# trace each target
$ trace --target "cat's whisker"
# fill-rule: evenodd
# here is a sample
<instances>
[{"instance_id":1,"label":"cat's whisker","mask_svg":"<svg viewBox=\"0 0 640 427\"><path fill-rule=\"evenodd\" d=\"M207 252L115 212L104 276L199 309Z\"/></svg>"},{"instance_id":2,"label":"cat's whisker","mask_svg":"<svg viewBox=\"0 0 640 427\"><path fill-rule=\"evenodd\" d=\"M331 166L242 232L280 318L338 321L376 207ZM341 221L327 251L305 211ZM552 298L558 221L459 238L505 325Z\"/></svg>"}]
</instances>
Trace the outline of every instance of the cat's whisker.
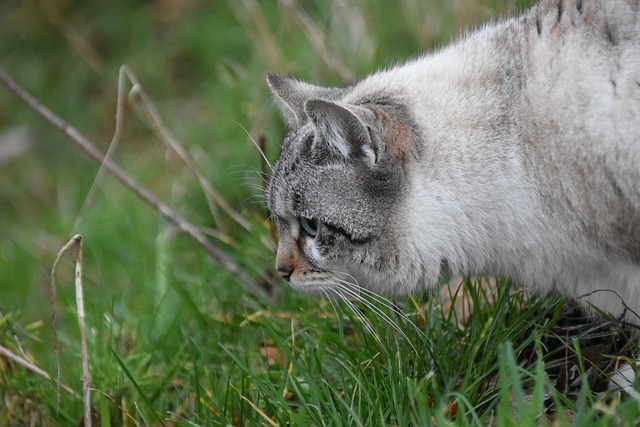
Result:
<instances>
[{"instance_id":1,"label":"cat's whisker","mask_svg":"<svg viewBox=\"0 0 640 427\"><path fill-rule=\"evenodd\" d=\"M246 186L249 185L255 186L255 187L260 189L261 192L264 192L265 183L264 182L261 178L249 176L240 176L242 177L237 177L231 178L236 182Z\"/></svg>"},{"instance_id":2,"label":"cat's whisker","mask_svg":"<svg viewBox=\"0 0 640 427\"><path fill-rule=\"evenodd\" d=\"M342 271L336 270L328 270L328 271L336 276L340 275L345 276L348 280L340 279L336 278L336 280L340 280L343 284L350 285L359 293L360 291L366 289L361 286L356 278L352 275L348 273Z\"/></svg>"},{"instance_id":3,"label":"cat's whisker","mask_svg":"<svg viewBox=\"0 0 640 427\"><path fill-rule=\"evenodd\" d=\"M265 207L264 198L263 193L264 195L264 186L261 184L250 182L241 182L240 185L241 186L249 189L250 195L246 198L244 200L245 203L249 203L258 205L261 207Z\"/></svg>"},{"instance_id":4,"label":"cat's whisker","mask_svg":"<svg viewBox=\"0 0 640 427\"><path fill-rule=\"evenodd\" d=\"M264 204L262 198L259 197L254 195L244 199L244 203L259 207L260 208L264 208Z\"/></svg>"},{"instance_id":5,"label":"cat's whisker","mask_svg":"<svg viewBox=\"0 0 640 427\"><path fill-rule=\"evenodd\" d=\"M364 287L360 286L355 278L350 274L338 271L331 271L332 273L345 275L354 282L346 281L341 282L346 285L351 285L356 287L357 291L360 296L364 295L374 301L382 305L393 312L403 320L409 324L422 336L423 332L416 325L402 310L386 298Z\"/></svg>"},{"instance_id":6,"label":"cat's whisker","mask_svg":"<svg viewBox=\"0 0 640 427\"><path fill-rule=\"evenodd\" d=\"M373 336L374 340L377 342L380 347L384 348L384 344L373 327L370 321L366 317L364 313L348 298L349 293L345 294L339 292L337 294L353 313L356 318L360 321L364 328L366 332ZM339 288L342 286L339 284L334 282L333 284Z\"/></svg>"},{"instance_id":7,"label":"cat's whisker","mask_svg":"<svg viewBox=\"0 0 640 427\"><path fill-rule=\"evenodd\" d=\"M338 286L350 293L351 296L364 303L374 311L379 311L381 315L386 316L388 320L393 324L394 329L399 330L399 326L395 323L395 321L388 316L377 307L374 306L367 298L372 299L378 303L395 312L399 311L387 300L383 297L376 294L359 285L358 281L351 275L347 273L336 271L331 272L335 274L343 274L352 280L350 281L337 278L334 279L340 283ZM405 320L412 324L415 327L411 321L405 316Z\"/></svg>"},{"instance_id":8,"label":"cat's whisker","mask_svg":"<svg viewBox=\"0 0 640 427\"><path fill-rule=\"evenodd\" d=\"M259 185L255 184L250 184L252 183L246 184L245 182L244 186L245 186L259 193L257 194L253 194L252 196L258 197L261 199L263 199L262 193L263 189Z\"/></svg>"},{"instance_id":9,"label":"cat's whisker","mask_svg":"<svg viewBox=\"0 0 640 427\"><path fill-rule=\"evenodd\" d=\"M252 142L260 154L262 158L265 162L269 169L272 169L272 166L260 146L251 135L247 129L240 123L234 120L232 121L237 124L246 134Z\"/></svg>"},{"instance_id":10,"label":"cat's whisker","mask_svg":"<svg viewBox=\"0 0 640 427\"><path fill-rule=\"evenodd\" d=\"M360 301L368 307L376 315L384 321L403 337L411 347L416 354L419 354L416 348L410 339L398 324L380 308L365 298L361 298L361 294L357 294L355 290L346 285L353 285L352 283L339 279L335 279L334 283L341 289L345 291L349 295Z\"/></svg>"},{"instance_id":11,"label":"cat's whisker","mask_svg":"<svg viewBox=\"0 0 640 427\"><path fill-rule=\"evenodd\" d=\"M417 332L422 336L423 332L407 314L391 301L384 297L376 293L365 288L360 288L359 291L364 295L382 305L390 310L401 319L407 323Z\"/></svg>"},{"instance_id":12,"label":"cat's whisker","mask_svg":"<svg viewBox=\"0 0 640 427\"><path fill-rule=\"evenodd\" d=\"M357 298L352 292L351 296L364 304L367 308L371 309L373 313L387 323L401 335L410 345L416 354L419 354L413 345L406 335L392 320L376 307L372 305L369 301ZM349 306L354 313L357 311L357 315L369 333L373 334L376 340L381 347L384 347L382 341L374 330L370 321L366 319L365 314L347 297L352 290L346 290L347 294L342 298Z\"/></svg>"},{"instance_id":13,"label":"cat's whisker","mask_svg":"<svg viewBox=\"0 0 640 427\"><path fill-rule=\"evenodd\" d=\"M340 322L341 318L338 308L334 299L334 296L328 291L324 291L323 289L323 293L325 297L328 301L336 315L336 319Z\"/></svg>"},{"instance_id":14,"label":"cat's whisker","mask_svg":"<svg viewBox=\"0 0 640 427\"><path fill-rule=\"evenodd\" d=\"M247 188L251 194L246 198L245 198L243 202L257 205L263 208L265 207L264 198L263 193L264 195L264 188L263 184L256 183L252 182L240 182L237 186Z\"/></svg>"},{"instance_id":15,"label":"cat's whisker","mask_svg":"<svg viewBox=\"0 0 640 427\"><path fill-rule=\"evenodd\" d=\"M252 182L258 184L264 184L264 181L262 177L256 176L242 176L241 179Z\"/></svg>"},{"instance_id":16,"label":"cat's whisker","mask_svg":"<svg viewBox=\"0 0 640 427\"><path fill-rule=\"evenodd\" d=\"M233 173L237 173L248 172L255 174L254 173L263 177L266 177L271 175L270 173L262 170L254 166L248 165L233 165L229 168L233 170Z\"/></svg>"},{"instance_id":17,"label":"cat's whisker","mask_svg":"<svg viewBox=\"0 0 640 427\"><path fill-rule=\"evenodd\" d=\"M251 194L250 197L253 198L257 198L261 200L265 200L264 199L261 194L255 193L256 194ZM257 191L258 189L256 188L253 190Z\"/></svg>"},{"instance_id":18,"label":"cat's whisker","mask_svg":"<svg viewBox=\"0 0 640 427\"><path fill-rule=\"evenodd\" d=\"M239 170L230 172L229 174L230 178L236 182L245 183L251 183L255 185L259 185L261 187L261 191L265 192L266 184L270 178L270 174L264 174L257 170L244 168Z\"/></svg>"}]
</instances>

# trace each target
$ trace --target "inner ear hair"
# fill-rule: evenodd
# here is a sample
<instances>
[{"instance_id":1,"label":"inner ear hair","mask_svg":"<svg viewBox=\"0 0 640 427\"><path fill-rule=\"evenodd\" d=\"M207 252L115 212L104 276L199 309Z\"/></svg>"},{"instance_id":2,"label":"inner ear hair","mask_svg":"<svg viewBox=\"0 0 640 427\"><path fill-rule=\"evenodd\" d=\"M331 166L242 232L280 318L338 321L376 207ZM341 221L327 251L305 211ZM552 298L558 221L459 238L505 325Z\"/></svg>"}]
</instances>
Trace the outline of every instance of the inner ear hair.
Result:
<instances>
[{"instance_id":1,"label":"inner ear hair","mask_svg":"<svg viewBox=\"0 0 640 427\"><path fill-rule=\"evenodd\" d=\"M363 155L373 163L377 163L377 149L373 143L370 132L370 126L366 124L365 109L361 107L341 104L329 101L315 99L305 102L304 108L307 115L314 123L320 132L324 134L329 144L345 157Z\"/></svg>"}]
</instances>

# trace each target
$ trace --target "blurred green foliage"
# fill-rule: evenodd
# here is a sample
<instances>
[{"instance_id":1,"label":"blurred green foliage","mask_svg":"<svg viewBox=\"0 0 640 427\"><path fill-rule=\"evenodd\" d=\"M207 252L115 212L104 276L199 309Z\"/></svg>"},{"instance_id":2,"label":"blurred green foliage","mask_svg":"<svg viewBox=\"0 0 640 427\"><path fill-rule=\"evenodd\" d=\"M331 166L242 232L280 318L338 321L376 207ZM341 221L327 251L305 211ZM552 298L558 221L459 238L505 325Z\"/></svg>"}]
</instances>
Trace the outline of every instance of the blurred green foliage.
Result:
<instances>
[{"instance_id":1,"label":"blurred green foliage","mask_svg":"<svg viewBox=\"0 0 640 427\"><path fill-rule=\"evenodd\" d=\"M118 68L125 63L131 66L160 111L165 125L196 155L205 176L239 209L266 215L258 203L248 203L256 194L245 182L261 183L253 169L260 169L260 157L243 129L256 138L266 136L268 157L274 160L284 129L271 102L264 80L267 71L280 72L329 84L344 84L380 66L403 60L449 40L460 28L478 23L500 10L514 10L508 2L466 3L402 1L392 7L385 2L304 2L299 4L273 1L133 1L7 0L0 4L0 65L39 100L106 151L114 131ZM129 255L130 250L115 250L132 239L154 239L163 221L108 177L97 183L98 195L85 211L80 210L97 173L97 165L5 90L0 90L0 130L28 127L27 155L0 161L0 220L4 226L0 238L0 272L5 310L18 307L38 317L41 309L47 274L57 248L76 231L84 234L90 256L111 258L118 252ZM115 159L141 181L197 223L212 225L202 192L181 165L170 154L134 114L128 110L124 135ZM349 73L337 73L310 40L317 30L326 48ZM122 290L135 285L128 274L116 288ZM152 255L132 262L153 266ZM302 13L314 25L311 29L299 20ZM113 269L103 264L103 275Z\"/></svg>"},{"instance_id":2,"label":"blurred green foliage","mask_svg":"<svg viewBox=\"0 0 640 427\"><path fill-rule=\"evenodd\" d=\"M520 325L543 324L555 305L542 302L542 315L530 306L516 323L502 312L478 312L469 331L460 331L429 296L397 302L405 311L417 311L416 320L434 341L419 349L419 358L374 310L340 312L331 302L301 295L283 286L269 302L251 295L195 245L109 175L96 179L99 167L0 85L0 344L26 356L50 373L55 371L50 325L49 274L59 248L76 232L84 236L84 285L96 418L105 425L150 425L165 417L175 425L265 424L251 403L271 413L278 423L372 425L437 420L439 425L450 422L442 408L454 401L460 403L459 423L479 425L490 420L500 393L486 385L502 356L508 369L513 349L501 345L513 335L523 334ZM265 138L267 157L273 162L285 131L264 81L267 72L283 73L329 85L345 85L370 72L442 46L468 28L526 7L529 0L410 0L388 1L194 0L3 0L0 4L0 66L43 103L107 152L115 127L118 72L122 64L130 65L159 111L164 124L198 162L200 172L251 225L247 232L223 212L212 213L197 180L138 115L135 103L126 104L125 129L113 159L161 199L199 226L214 230L212 241L254 277L269 277L273 262L273 237L260 199L261 159L251 140ZM0 358L0 424L34 419L56 425L78 424L82 413L82 400L64 394L57 410L55 385ZM63 382L80 391L80 348L70 262L64 262L58 270L58 324ZM3 155L2 147L17 143L22 155ZM381 333L379 343L368 332L363 316ZM402 320L416 344L425 339ZM521 301L504 293L505 303L516 308ZM636 415L636 407L622 404L624 411ZM488 325L503 332L486 335ZM591 421L596 410L583 408ZM267 352L274 347L276 363Z\"/></svg>"}]
</instances>

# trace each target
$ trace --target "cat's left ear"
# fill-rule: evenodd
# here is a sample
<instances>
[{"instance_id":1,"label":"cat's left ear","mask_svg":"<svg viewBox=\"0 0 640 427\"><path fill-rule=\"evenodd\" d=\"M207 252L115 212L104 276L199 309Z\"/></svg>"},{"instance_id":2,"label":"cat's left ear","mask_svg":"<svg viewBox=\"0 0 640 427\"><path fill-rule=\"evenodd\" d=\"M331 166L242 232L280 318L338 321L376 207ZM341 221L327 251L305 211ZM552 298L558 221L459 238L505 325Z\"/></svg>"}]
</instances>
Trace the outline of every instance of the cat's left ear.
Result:
<instances>
[{"instance_id":1,"label":"cat's left ear","mask_svg":"<svg viewBox=\"0 0 640 427\"><path fill-rule=\"evenodd\" d=\"M334 99L338 97L342 89L334 88L329 88L315 85L287 77L273 74L267 75L267 82L277 104L280 108L282 114L289 127L298 127L305 123L307 118L304 108L305 102L310 99Z\"/></svg>"},{"instance_id":2,"label":"cat's left ear","mask_svg":"<svg viewBox=\"0 0 640 427\"><path fill-rule=\"evenodd\" d=\"M305 112L314 123L320 133L327 143L345 157L361 156L367 159L373 164L377 163L379 155L379 148L374 141L371 132L371 127L367 124L370 120L371 111L359 106L342 104L330 101L318 100L309 100L304 105Z\"/></svg>"}]
</instances>

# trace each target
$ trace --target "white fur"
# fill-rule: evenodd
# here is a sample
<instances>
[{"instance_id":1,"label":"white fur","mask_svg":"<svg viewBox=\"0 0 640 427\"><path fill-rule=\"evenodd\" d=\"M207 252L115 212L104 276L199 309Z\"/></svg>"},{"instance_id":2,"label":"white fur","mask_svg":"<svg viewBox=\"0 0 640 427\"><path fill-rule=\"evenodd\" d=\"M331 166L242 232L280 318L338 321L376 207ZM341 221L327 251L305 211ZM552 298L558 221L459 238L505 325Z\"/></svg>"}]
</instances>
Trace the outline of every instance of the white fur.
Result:
<instances>
[{"instance_id":1,"label":"white fur","mask_svg":"<svg viewBox=\"0 0 640 427\"><path fill-rule=\"evenodd\" d=\"M356 86L345 102L381 88L404 98L426 137L420 161L410 169L410 193L397 228L402 235L404 268L397 272L390 286L388 277L380 277L373 286L383 291L406 292L421 286L423 278L432 283L437 279L442 259L446 259L454 273L469 274L483 273L513 277L525 284L546 290L556 285L564 294L578 298L594 293L584 299L615 315L621 314L625 304L640 314L640 265L604 250L558 216L554 217L542 206L551 202L541 196L541 186L554 185L555 181L536 182L526 167L521 133L530 131L529 115L534 114L546 120L552 115L562 122L554 135L541 143L559 151L549 162L582 162L569 157L578 151L587 156L602 156L603 160L618 158L615 167L629 172L628 180L638 176L640 169L640 102L615 102L610 83L612 68L608 59L593 52L593 42L582 35L567 35L561 46L552 40L532 42L521 33L516 33L530 48L523 58L532 69L524 90L512 95L523 97L512 106L523 110L505 111L505 97L512 94L497 79L504 79L505 57L494 39L518 23L510 21L486 28L449 48L398 67L375 74ZM621 89L640 77L640 47L624 56L616 78ZM514 122L513 129L493 133L487 123L500 120L505 113ZM600 145L584 145L580 151L551 145L580 141L581 136ZM640 182L627 184L630 199L639 207ZM565 165L561 163L547 167L547 171L557 167L562 181ZM600 198L595 187L593 200ZM566 198L577 197L568 191ZM563 188L550 189L561 193Z\"/></svg>"},{"instance_id":2,"label":"white fur","mask_svg":"<svg viewBox=\"0 0 640 427\"><path fill-rule=\"evenodd\" d=\"M616 316L628 308L627 318L638 323L640 310L640 20L636 19L637 0L543 0L522 16L487 26L447 48L393 68L378 72L346 90L325 88L273 76L268 80L290 124L301 127L300 137L303 142L306 119L314 122L318 144L328 143L345 159L353 153L352 139L365 140L377 117L366 105L386 96L402 108L388 107L386 119L393 131L409 129L416 142L413 150L398 150L403 173L396 190L372 200L371 191L358 193L352 189L364 187L345 160L336 164L335 174L325 175L322 183L317 176L298 176L296 184L275 180L271 186L272 209L278 215L287 215L290 207L277 201L296 185L317 193L316 219L338 222L363 236L376 235L370 246L354 245L351 254L342 253L324 261L317 250L309 252L315 264L327 272L313 277L316 288L336 269L348 273L362 285L379 292L402 294L436 282L444 261L456 274L487 274L514 278L523 284L543 291L555 287L566 295L592 303ZM365 144L364 155L374 164L378 153ZM294 142L284 162L295 161ZM396 204L394 209L378 202L386 198ZM293 285L304 289L306 277ZM349 175L354 183L339 179ZM398 202L389 193L402 195Z\"/></svg>"}]
</instances>

